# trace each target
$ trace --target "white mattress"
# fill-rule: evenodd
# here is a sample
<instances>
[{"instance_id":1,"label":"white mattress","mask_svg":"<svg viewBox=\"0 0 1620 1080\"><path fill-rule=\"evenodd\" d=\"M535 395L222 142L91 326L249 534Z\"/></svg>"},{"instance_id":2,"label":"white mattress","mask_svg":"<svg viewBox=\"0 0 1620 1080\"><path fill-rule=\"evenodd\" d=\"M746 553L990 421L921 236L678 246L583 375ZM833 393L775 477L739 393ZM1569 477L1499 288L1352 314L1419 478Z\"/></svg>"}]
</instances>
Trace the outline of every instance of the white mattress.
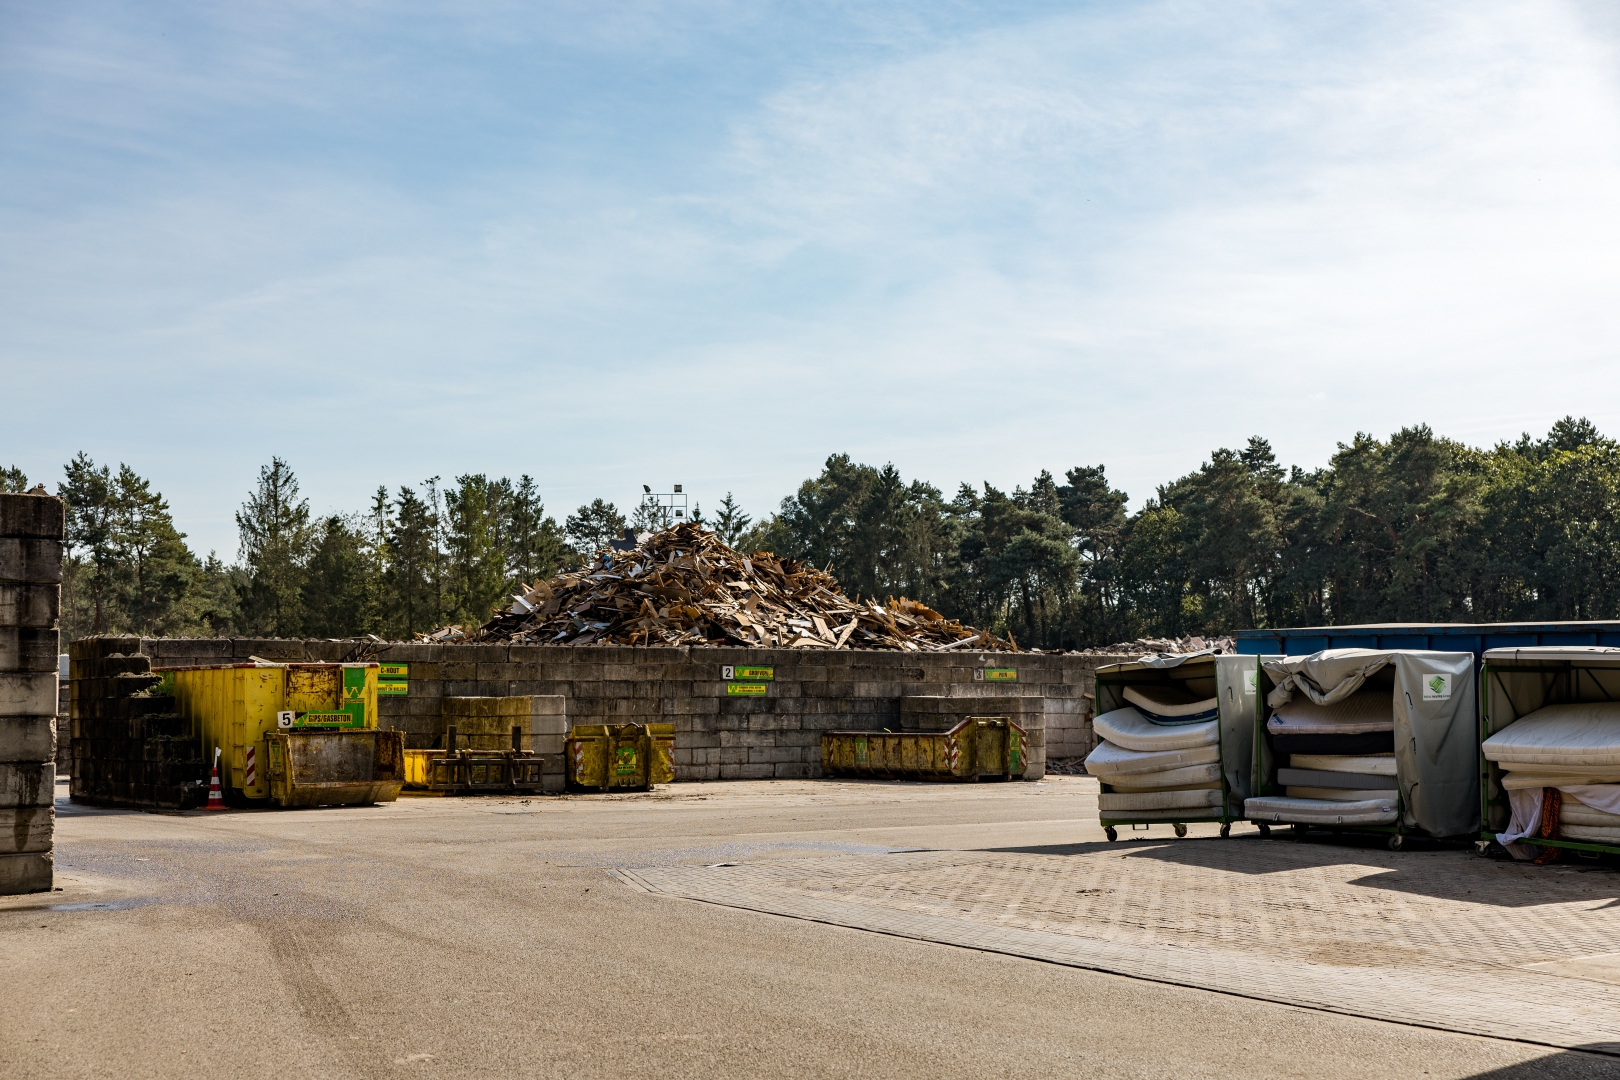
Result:
<instances>
[{"instance_id":1,"label":"white mattress","mask_svg":"<svg viewBox=\"0 0 1620 1080\"><path fill-rule=\"evenodd\" d=\"M1093 726L1100 737L1122 748L1145 752L1185 749L1216 745L1218 741L1218 720L1210 720L1198 723L1169 726L1155 724L1132 706L1102 714L1094 719Z\"/></svg>"},{"instance_id":2,"label":"white mattress","mask_svg":"<svg viewBox=\"0 0 1620 1080\"><path fill-rule=\"evenodd\" d=\"M1352 734L1393 731L1392 692L1383 690L1363 690L1331 705L1318 705L1301 694L1296 694L1291 701L1276 709L1267 722L1267 730L1273 734Z\"/></svg>"},{"instance_id":3,"label":"white mattress","mask_svg":"<svg viewBox=\"0 0 1620 1080\"><path fill-rule=\"evenodd\" d=\"M1499 766L1504 770L1530 775L1557 777L1567 782L1576 783L1589 782L1590 778L1620 774L1620 766L1608 765L1594 765L1536 764L1507 762Z\"/></svg>"},{"instance_id":4,"label":"white mattress","mask_svg":"<svg viewBox=\"0 0 1620 1080\"><path fill-rule=\"evenodd\" d=\"M1100 819L1126 817L1138 822L1181 822L1205 818L1215 818L1221 816L1223 810L1219 805L1210 807L1187 808L1164 810L1141 810L1114 812L1104 811L1099 814Z\"/></svg>"},{"instance_id":5,"label":"white mattress","mask_svg":"<svg viewBox=\"0 0 1620 1080\"><path fill-rule=\"evenodd\" d=\"M1294 798L1343 802L1363 802L1376 795L1392 800L1396 793L1392 791L1371 791L1367 789L1288 785L1284 788L1287 797Z\"/></svg>"},{"instance_id":6,"label":"white mattress","mask_svg":"<svg viewBox=\"0 0 1620 1080\"><path fill-rule=\"evenodd\" d=\"M1393 777L1397 775L1394 754L1353 756L1345 755L1292 754L1290 758L1290 768L1309 769Z\"/></svg>"},{"instance_id":7,"label":"white mattress","mask_svg":"<svg viewBox=\"0 0 1620 1080\"><path fill-rule=\"evenodd\" d=\"M1560 806L1560 826L1564 824L1613 828L1620 828L1620 815L1612 814L1587 806L1570 796L1565 795Z\"/></svg>"},{"instance_id":8,"label":"white mattress","mask_svg":"<svg viewBox=\"0 0 1620 1080\"><path fill-rule=\"evenodd\" d=\"M1219 788L1211 789L1182 790L1115 794L1103 793L1098 796L1100 811L1111 812L1149 810L1219 808L1223 802Z\"/></svg>"},{"instance_id":9,"label":"white mattress","mask_svg":"<svg viewBox=\"0 0 1620 1080\"><path fill-rule=\"evenodd\" d=\"M1127 703L1136 707L1151 719L1164 723L1179 724L1211 719L1217 715L1218 699L1214 697L1199 699L1187 690L1175 686L1152 685L1141 687L1127 687L1122 695Z\"/></svg>"},{"instance_id":10,"label":"white mattress","mask_svg":"<svg viewBox=\"0 0 1620 1080\"><path fill-rule=\"evenodd\" d=\"M1504 790L1513 790L1583 784L1620 783L1620 768L1600 767L1583 776L1543 772L1540 767L1531 767L1532 771L1511 770L1502 774L1501 785Z\"/></svg>"},{"instance_id":11,"label":"white mattress","mask_svg":"<svg viewBox=\"0 0 1620 1080\"><path fill-rule=\"evenodd\" d=\"M1620 766L1620 703L1579 703L1547 706L1518 720L1484 741L1481 749L1485 757L1506 767L1525 765L1551 765Z\"/></svg>"},{"instance_id":12,"label":"white mattress","mask_svg":"<svg viewBox=\"0 0 1620 1080\"><path fill-rule=\"evenodd\" d=\"M1327 825L1395 825L1397 817L1395 798L1365 800L1358 802L1343 802L1270 796L1247 799L1244 804L1244 816L1251 821L1270 823L1293 823Z\"/></svg>"},{"instance_id":13,"label":"white mattress","mask_svg":"<svg viewBox=\"0 0 1620 1080\"><path fill-rule=\"evenodd\" d=\"M1220 765L1216 762L1157 772L1127 775L1101 779L1117 791L1159 790L1172 788L1214 786L1218 787L1220 779Z\"/></svg>"},{"instance_id":14,"label":"white mattress","mask_svg":"<svg viewBox=\"0 0 1620 1080\"><path fill-rule=\"evenodd\" d=\"M1149 752L1128 750L1104 740L1084 759L1088 774L1106 778L1113 776L1134 776L1180 769L1219 761L1219 748L1215 744L1184 749Z\"/></svg>"},{"instance_id":15,"label":"white mattress","mask_svg":"<svg viewBox=\"0 0 1620 1080\"><path fill-rule=\"evenodd\" d=\"M1563 839L1612 844L1620 842L1620 827L1599 827L1571 824L1566 826L1561 825L1559 838ZM1535 843L1535 838L1527 838L1526 843Z\"/></svg>"}]
</instances>

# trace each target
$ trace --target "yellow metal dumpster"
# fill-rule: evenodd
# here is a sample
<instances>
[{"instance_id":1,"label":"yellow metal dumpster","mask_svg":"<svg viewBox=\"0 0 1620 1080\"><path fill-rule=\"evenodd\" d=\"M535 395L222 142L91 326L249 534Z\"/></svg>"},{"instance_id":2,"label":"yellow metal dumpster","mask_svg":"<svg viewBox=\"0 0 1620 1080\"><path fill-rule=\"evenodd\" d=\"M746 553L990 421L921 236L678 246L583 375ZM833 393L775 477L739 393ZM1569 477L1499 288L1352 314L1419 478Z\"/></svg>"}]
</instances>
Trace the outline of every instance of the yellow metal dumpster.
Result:
<instances>
[{"instance_id":1,"label":"yellow metal dumpster","mask_svg":"<svg viewBox=\"0 0 1620 1080\"><path fill-rule=\"evenodd\" d=\"M673 762L674 726L668 724L580 725L571 729L565 747L569 786L601 790L650 788L653 784L673 782Z\"/></svg>"},{"instance_id":2,"label":"yellow metal dumpster","mask_svg":"<svg viewBox=\"0 0 1620 1080\"><path fill-rule=\"evenodd\" d=\"M377 663L338 664L257 662L230 666L157 669L176 698L177 709L189 720L208 761L217 746L221 751L221 779L228 802L296 806L369 803L396 799L404 780L403 740L399 732L377 730Z\"/></svg>"},{"instance_id":3,"label":"yellow metal dumpster","mask_svg":"<svg viewBox=\"0 0 1620 1080\"><path fill-rule=\"evenodd\" d=\"M832 731L822 733L822 770L829 775L946 780L1012 779L1023 775L1027 761L1025 730L1008 717L969 717L946 732L896 732Z\"/></svg>"}]
</instances>

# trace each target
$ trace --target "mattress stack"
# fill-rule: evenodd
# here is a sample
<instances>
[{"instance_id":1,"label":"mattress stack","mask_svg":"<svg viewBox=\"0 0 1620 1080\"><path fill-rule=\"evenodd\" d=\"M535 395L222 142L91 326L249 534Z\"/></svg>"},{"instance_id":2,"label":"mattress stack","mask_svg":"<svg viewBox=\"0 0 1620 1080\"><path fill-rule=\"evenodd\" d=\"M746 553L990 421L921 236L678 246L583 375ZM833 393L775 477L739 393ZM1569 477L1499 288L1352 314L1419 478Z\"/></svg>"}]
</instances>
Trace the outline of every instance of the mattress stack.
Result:
<instances>
[{"instance_id":1,"label":"mattress stack","mask_svg":"<svg viewBox=\"0 0 1620 1080\"><path fill-rule=\"evenodd\" d=\"M1559 838L1620 845L1620 703L1579 703L1548 706L1529 714L1484 741L1481 752L1503 770L1501 783L1514 807L1514 826L1531 827L1547 787L1557 788L1562 794L1558 834Z\"/></svg>"},{"instance_id":2,"label":"mattress stack","mask_svg":"<svg viewBox=\"0 0 1620 1080\"><path fill-rule=\"evenodd\" d=\"M1300 695L1276 709L1266 724L1272 751L1286 765L1278 769L1277 780L1284 788L1285 795L1253 798L1245 801L1245 816L1254 821L1333 825L1395 824L1397 814L1397 791L1392 694L1390 690L1362 690L1332 705L1319 705Z\"/></svg>"},{"instance_id":3,"label":"mattress stack","mask_svg":"<svg viewBox=\"0 0 1620 1080\"><path fill-rule=\"evenodd\" d=\"M1223 807L1216 698L1199 699L1181 688L1169 686L1128 687L1122 694L1128 706L1096 717L1093 725L1101 741L1086 760L1087 771L1111 789L1098 797L1102 819L1173 822L1219 816Z\"/></svg>"}]
</instances>

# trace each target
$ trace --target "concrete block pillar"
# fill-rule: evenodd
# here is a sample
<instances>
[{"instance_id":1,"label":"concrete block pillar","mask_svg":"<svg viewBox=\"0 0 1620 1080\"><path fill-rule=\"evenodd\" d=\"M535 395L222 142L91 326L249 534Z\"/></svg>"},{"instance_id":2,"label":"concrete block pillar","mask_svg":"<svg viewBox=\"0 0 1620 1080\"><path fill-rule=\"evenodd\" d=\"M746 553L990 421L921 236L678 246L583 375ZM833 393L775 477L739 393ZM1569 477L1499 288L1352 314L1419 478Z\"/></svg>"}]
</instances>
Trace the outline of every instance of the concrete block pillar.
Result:
<instances>
[{"instance_id":1,"label":"concrete block pillar","mask_svg":"<svg viewBox=\"0 0 1620 1080\"><path fill-rule=\"evenodd\" d=\"M0 894L49 891L53 881L52 849L59 691L59 616L65 510L61 501L46 495L0 494Z\"/></svg>"}]
</instances>

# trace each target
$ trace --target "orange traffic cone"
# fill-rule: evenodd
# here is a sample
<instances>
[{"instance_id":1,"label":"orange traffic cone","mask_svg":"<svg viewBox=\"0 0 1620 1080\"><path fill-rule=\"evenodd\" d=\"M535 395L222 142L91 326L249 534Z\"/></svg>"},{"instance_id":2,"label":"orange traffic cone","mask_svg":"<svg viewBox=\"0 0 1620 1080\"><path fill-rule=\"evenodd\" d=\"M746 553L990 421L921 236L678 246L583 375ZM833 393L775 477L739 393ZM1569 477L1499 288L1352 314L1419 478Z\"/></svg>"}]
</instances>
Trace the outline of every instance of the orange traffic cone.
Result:
<instances>
[{"instance_id":1,"label":"orange traffic cone","mask_svg":"<svg viewBox=\"0 0 1620 1080\"><path fill-rule=\"evenodd\" d=\"M212 811L222 811L226 809L223 799L218 763L221 751L216 747L209 792L207 803L204 809Z\"/></svg>"}]
</instances>

